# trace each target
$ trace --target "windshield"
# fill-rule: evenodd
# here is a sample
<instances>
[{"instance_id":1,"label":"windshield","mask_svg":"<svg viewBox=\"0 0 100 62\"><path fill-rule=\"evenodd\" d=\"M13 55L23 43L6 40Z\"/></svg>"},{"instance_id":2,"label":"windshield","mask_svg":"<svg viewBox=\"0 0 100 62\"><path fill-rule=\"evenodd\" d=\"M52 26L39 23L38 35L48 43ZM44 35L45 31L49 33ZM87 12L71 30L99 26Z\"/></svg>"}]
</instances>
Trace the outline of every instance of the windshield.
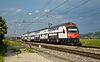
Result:
<instances>
[{"instance_id":1,"label":"windshield","mask_svg":"<svg viewBox=\"0 0 100 62\"><path fill-rule=\"evenodd\" d=\"M77 27L71 26L66 29L68 29L68 33L78 33L78 31Z\"/></svg>"}]
</instances>

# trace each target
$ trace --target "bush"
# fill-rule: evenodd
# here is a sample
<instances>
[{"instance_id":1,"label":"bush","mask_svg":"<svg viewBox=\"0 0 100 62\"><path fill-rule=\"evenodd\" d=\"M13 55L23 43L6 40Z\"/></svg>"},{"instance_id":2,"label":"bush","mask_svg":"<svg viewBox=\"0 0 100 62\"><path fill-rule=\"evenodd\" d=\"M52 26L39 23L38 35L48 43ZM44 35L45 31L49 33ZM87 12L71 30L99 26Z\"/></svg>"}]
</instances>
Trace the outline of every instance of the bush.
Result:
<instances>
[{"instance_id":1,"label":"bush","mask_svg":"<svg viewBox=\"0 0 100 62\"><path fill-rule=\"evenodd\" d=\"M3 58L5 53L7 50L8 45L9 45L7 41L3 41L3 42L0 48L0 62L3 62Z\"/></svg>"}]
</instances>

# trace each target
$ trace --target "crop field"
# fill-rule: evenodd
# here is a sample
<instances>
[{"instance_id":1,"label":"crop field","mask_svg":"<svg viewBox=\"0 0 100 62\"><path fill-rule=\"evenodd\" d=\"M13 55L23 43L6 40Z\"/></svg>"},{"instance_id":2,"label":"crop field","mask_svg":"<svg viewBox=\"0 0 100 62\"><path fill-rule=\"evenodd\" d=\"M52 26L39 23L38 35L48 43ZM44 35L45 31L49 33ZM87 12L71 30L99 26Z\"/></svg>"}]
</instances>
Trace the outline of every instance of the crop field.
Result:
<instances>
[{"instance_id":1,"label":"crop field","mask_svg":"<svg viewBox=\"0 0 100 62\"><path fill-rule=\"evenodd\" d=\"M100 39L80 39L80 41L82 45L83 46L87 46L96 47L100 47Z\"/></svg>"}]
</instances>

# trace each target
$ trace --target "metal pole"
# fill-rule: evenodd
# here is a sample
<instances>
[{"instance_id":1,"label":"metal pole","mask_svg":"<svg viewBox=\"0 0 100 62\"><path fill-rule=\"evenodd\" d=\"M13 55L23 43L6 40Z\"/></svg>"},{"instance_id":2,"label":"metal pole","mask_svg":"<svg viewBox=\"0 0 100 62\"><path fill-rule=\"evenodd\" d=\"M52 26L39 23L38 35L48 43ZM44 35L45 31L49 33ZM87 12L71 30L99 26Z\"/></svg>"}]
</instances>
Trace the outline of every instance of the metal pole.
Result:
<instances>
[{"instance_id":1,"label":"metal pole","mask_svg":"<svg viewBox=\"0 0 100 62\"><path fill-rule=\"evenodd\" d=\"M48 19L48 28L50 28L50 24L49 15L47 15Z\"/></svg>"},{"instance_id":2,"label":"metal pole","mask_svg":"<svg viewBox=\"0 0 100 62\"><path fill-rule=\"evenodd\" d=\"M51 22L50 24L50 17L51 16L47 15L48 19L48 28L50 28L52 24Z\"/></svg>"},{"instance_id":3,"label":"metal pole","mask_svg":"<svg viewBox=\"0 0 100 62\"><path fill-rule=\"evenodd\" d=\"M15 40L17 40L17 22L15 22Z\"/></svg>"},{"instance_id":4,"label":"metal pole","mask_svg":"<svg viewBox=\"0 0 100 62\"><path fill-rule=\"evenodd\" d=\"M20 26L19 31L20 29L20 40L21 38L21 24L18 26Z\"/></svg>"}]
</instances>

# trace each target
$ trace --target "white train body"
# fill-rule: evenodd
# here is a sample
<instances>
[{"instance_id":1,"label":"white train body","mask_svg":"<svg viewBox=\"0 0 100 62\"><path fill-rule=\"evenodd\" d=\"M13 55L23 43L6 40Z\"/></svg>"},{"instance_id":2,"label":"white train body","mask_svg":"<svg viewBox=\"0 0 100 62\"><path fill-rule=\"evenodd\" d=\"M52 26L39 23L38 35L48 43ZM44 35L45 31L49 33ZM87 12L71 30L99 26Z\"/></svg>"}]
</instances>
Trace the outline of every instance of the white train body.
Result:
<instances>
[{"instance_id":1,"label":"white train body","mask_svg":"<svg viewBox=\"0 0 100 62\"><path fill-rule=\"evenodd\" d=\"M76 40L76 42L79 42L79 41L77 41L79 39L79 33L78 32L77 26L74 24L72 23L69 24L69 23L61 24L61 25L54 26L48 29L48 28L44 28L45 29L37 30L37 31L33 31L33 32L28 33L28 35L26 36L26 34L23 35L25 37L25 36L27 37L27 41L37 41L38 43L40 40L41 42L69 42L69 39L75 39ZM72 28L70 28L71 26ZM70 32L72 32L70 33ZM68 24L68 25L67 24ZM74 27L74 28L73 27ZM70 30L70 31L69 31ZM73 36L74 35L74 36ZM25 39L26 39L26 38Z\"/></svg>"}]
</instances>

